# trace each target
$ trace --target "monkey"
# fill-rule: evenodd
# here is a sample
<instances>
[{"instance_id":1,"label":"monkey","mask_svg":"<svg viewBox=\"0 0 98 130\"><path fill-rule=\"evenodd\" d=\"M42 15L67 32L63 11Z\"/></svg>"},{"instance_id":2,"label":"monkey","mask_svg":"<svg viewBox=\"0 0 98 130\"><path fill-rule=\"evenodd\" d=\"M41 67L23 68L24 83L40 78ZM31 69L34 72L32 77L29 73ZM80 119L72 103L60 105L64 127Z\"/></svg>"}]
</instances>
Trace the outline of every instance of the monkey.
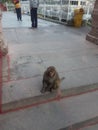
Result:
<instances>
[{"instance_id":1,"label":"monkey","mask_svg":"<svg viewBox=\"0 0 98 130\"><path fill-rule=\"evenodd\" d=\"M57 90L61 87L60 86L61 81L65 79L65 77L63 77L60 79L57 70L56 72L56 68L53 66L49 66L51 67L48 67L44 73L42 82L43 86L41 90L41 93L44 93L48 91L48 92L52 92L53 90Z\"/></svg>"}]
</instances>

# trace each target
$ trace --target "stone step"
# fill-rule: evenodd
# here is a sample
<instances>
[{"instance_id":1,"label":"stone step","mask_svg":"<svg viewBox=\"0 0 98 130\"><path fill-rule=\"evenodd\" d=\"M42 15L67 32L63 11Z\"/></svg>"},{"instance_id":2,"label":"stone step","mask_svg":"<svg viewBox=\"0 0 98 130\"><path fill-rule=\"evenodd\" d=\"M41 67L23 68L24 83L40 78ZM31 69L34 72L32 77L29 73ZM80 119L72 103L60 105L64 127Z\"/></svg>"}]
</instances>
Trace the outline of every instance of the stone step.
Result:
<instances>
[{"instance_id":1,"label":"stone step","mask_svg":"<svg viewBox=\"0 0 98 130\"><path fill-rule=\"evenodd\" d=\"M91 128L96 128L97 127L98 121L98 101L97 99L98 95L98 91L90 93L89 93L85 93L85 94L72 97L68 98L64 98L60 100L56 100L53 102L49 102L45 104L41 104L37 106L28 108L29 109L23 109L19 111L12 112L2 115L0 115L0 121L6 121L6 123L2 123L1 129L5 130L8 128L10 128L10 130L23 128L25 130L29 129L40 130L84 130L89 128L86 128L92 126ZM96 129L90 129L93 130L98 130ZM96 125L95 127L93 126L95 125Z\"/></svg>"},{"instance_id":2,"label":"stone step","mask_svg":"<svg viewBox=\"0 0 98 130\"><path fill-rule=\"evenodd\" d=\"M16 110L25 108L29 107L38 106L40 104L44 104L50 102L51 102L65 98L72 97L70 96L75 96L83 94L92 92L98 90L98 83L95 83L97 84L88 85L77 87L66 89L61 90L62 94L62 96L60 97L58 97L56 92L43 94L40 93L39 95L35 96L27 96L29 97L24 96L24 98L20 98L20 99L7 102L3 103L2 104L2 112L8 112Z\"/></svg>"},{"instance_id":3,"label":"stone step","mask_svg":"<svg viewBox=\"0 0 98 130\"><path fill-rule=\"evenodd\" d=\"M90 125L83 128L80 130L98 130L98 121L97 124Z\"/></svg>"},{"instance_id":4,"label":"stone step","mask_svg":"<svg viewBox=\"0 0 98 130\"><path fill-rule=\"evenodd\" d=\"M76 123L66 127L67 128L58 129L60 130L98 130L98 120L98 116L81 122ZM92 128L94 129L91 129ZM96 128L97 128L97 129L96 129Z\"/></svg>"}]
</instances>

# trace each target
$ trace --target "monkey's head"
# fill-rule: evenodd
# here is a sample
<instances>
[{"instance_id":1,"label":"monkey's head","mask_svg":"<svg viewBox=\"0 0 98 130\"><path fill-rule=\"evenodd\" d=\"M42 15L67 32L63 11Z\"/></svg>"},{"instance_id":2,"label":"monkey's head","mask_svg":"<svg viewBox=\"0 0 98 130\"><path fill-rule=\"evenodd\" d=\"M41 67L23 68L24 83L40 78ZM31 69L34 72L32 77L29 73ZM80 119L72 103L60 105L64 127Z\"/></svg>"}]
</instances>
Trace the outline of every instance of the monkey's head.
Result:
<instances>
[{"instance_id":1,"label":"monkey's head","mask_svg":"<svg viewBox=\"0 0 98 130\"><path fill-rule=\"evenodd\" d=\"M54 66L51 66L47 68L47 75L52 78L52 76L53 78L56 72L56 70Z\"/></svg>"}]
</instances>

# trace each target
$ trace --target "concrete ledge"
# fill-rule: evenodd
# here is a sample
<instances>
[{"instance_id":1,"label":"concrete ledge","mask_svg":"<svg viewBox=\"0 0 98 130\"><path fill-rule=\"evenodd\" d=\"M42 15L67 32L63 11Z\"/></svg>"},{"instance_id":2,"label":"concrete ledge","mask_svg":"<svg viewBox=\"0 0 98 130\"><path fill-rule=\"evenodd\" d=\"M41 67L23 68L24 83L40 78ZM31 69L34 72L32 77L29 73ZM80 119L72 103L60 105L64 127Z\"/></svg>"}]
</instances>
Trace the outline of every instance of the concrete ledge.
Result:
<instances>
[{"instance_id":1,"label":"concrete ledge","mask_svg":"<svg viewBox=\"0 0 98 130\"><path fill-rule=\"evenodd\" d=\"M98 38L92 35L88 34L87 33L86 40L87 40L96 44L97 46L98 44Z\"/></svg>"},{"instance_id":2,"label":"concrete ledge","mask_svg":"<svg viewBox=\"0 0 98 130\"><path fill-rule=\"evenodd\" d=\"M62 90L62 95L61 97L57 97L56 94L56 92L44 94L42 96L42 94L38 96L32 97L27 98L16 101L11 102L3 104L2 105L2 113L4 113L14 111L21 109L27 108L30 107L39 106L37 105L48 103L50 102L59 100L65 98L78 95L84 94L90 92L92 92L98 90L98 83L95 84L82 86L73 88L67 89Z\"/></svg>"},{"instance_id":3,"label":"concrete ledge","mask_svg":"<svg viewBox=\"0 0 98 130\"><path fill-rule=\"evenodd\" d=\"M78 130L83 128L87 126L91 126L97 124L98 124L98 116L96 117L95 117L91 119L86 120L82 122L79 122L75 124L72 124L72 125L65 128L59 129L62 130Z\"/></svg>"}]
</instances>

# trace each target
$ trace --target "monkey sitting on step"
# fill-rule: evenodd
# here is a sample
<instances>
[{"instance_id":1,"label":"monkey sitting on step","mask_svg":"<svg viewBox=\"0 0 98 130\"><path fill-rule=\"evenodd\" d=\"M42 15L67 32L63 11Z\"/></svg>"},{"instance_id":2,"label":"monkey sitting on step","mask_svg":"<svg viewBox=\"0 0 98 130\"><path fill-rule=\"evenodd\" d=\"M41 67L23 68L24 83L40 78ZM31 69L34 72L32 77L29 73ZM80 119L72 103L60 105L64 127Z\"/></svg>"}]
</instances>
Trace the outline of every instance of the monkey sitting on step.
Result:
<instances>
[{"instance_id":1,"label":"monkey sitting on step","mask_svg":"<svg viewBox=\"0 0 98 130\"><path fill-rule=\"evenodd\" d=\"M41 90L41 94L42 93L48 92L46 91L52 92L52 90L59 90L60 86L60 82L64 79L66 78L64 77L60 79L57 71L56 72L56 68L54 66L50 66L50 68L49 66L45 72L44 71L43 80L43 86Z\"/></svg>"}]
</instances>

